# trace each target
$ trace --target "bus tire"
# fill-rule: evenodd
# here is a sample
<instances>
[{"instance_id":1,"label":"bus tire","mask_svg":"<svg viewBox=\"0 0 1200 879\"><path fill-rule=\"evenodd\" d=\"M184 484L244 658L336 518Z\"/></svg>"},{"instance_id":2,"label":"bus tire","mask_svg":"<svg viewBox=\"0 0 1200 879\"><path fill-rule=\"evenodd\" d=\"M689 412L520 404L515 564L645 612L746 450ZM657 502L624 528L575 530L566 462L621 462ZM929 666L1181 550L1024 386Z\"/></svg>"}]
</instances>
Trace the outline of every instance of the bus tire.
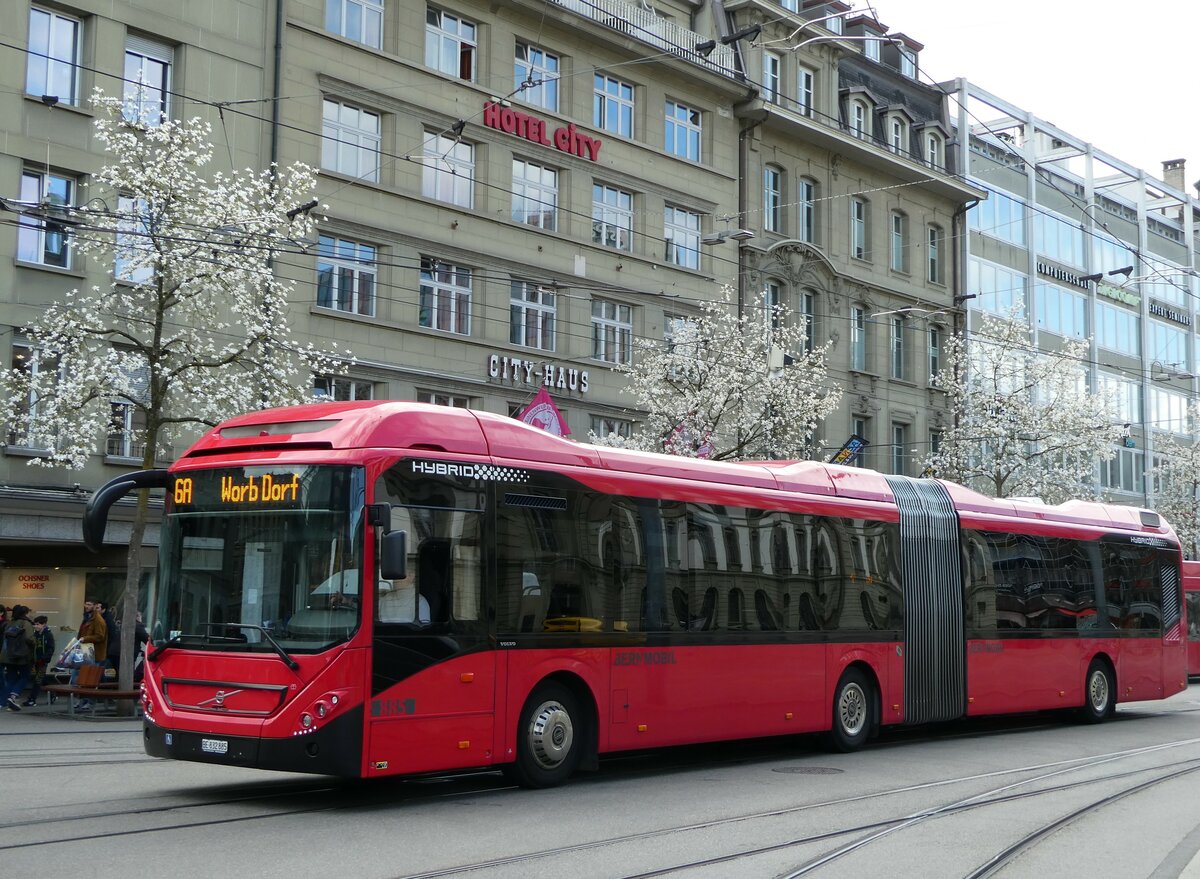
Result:
<instances>
[{"instance_id":1,"label":"bus tire","mask_svg":"<svg viewBox=\"0 0 1200 879\"><path fill-rule=\"evenodd\" d=\"M550 680L540 685L531 693L522 710L517 731L515 762L505 767L505 775L523 788L546 788L562 784L572 775L580 763L587 738L582 712L577 698L568 687Z\"/></svg>"},{"instance_id":2,"label":"bus tire","mask_svg":"<svg viewBox=\"0 0 1200 879\"><path fill-rule=\"evenodd\" d=\"M1085 723L1101 723L1114 713L1116 692L1112 671L1108 663L1102 659L1096 658L1091 661L1085 680L1084 702L1081 715Z\"/></svg>"},{"instance_id":3,"label":"bus tire","mask_svg":"<svg viewBox=\"0 0 1200 879\"><path fill-rule=\"evenodd\" d=\"M852 667L846 670L839 681L834 694L832 706L832 723L828 738L830 746L836 751L849 752L860 749L867 741L876 723L874 689L867 675L860 669Z\"/></svg>"}]
</instances>

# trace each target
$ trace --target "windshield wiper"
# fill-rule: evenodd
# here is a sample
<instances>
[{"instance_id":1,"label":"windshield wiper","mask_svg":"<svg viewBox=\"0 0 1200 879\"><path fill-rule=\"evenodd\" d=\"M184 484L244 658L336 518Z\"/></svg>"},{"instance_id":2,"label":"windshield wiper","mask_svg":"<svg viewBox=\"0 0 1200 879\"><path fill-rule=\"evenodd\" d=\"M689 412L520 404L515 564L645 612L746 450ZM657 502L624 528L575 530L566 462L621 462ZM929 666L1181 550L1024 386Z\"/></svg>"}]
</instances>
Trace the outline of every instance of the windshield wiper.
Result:
<instances>
[{"instance_id":1,"label":"windshield wiper","mask_svg":"<svg viewBox=\"0 0 1200 879\"><path fill-rule=\"evenodd\" d=\"M162 643L155 645L155 650L147 655L147 659L152 662L157 660L160 655L170 649L178 646L182 643L184 638L197 636L181 634L170 638Z\"/></svg>"},{"instance_id":2,"label":"windshield wiper","mask_svg":"<svg viewBox=\"0 0 1200 879\"><path fill-rule=\"evenodd\" d=\"M248 629L256 631L262 635L266 642L270 644L279 657L291 670L295 671L299 669L299 665L272 636L267 629L259 625L240 623L207 623L205 628L229 628Z\"/></svg>"}]
</instances>

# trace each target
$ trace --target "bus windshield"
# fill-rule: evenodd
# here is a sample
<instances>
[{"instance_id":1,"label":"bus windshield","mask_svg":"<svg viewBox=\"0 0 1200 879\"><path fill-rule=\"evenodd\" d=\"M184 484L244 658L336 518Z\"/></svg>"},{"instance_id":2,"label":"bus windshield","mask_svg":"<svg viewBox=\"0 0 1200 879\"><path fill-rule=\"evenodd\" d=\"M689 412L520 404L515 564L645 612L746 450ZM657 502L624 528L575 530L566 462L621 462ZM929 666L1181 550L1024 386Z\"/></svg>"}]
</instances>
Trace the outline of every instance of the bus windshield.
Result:
<instances>
[{"instance_id":1,"label":"bus windshield","mask_svg":"<svg viewBox=\"0 0 1200 879\"><path fill-rule=\"evenodd\" d=\"M155 644L197 649L275 652L287 661L291 653L313 653L350 637L360 624L364 481L360 467L267 465L173 474L168 489L160 552L159 582L152 638Z\"/></svg>"}]
</instances>

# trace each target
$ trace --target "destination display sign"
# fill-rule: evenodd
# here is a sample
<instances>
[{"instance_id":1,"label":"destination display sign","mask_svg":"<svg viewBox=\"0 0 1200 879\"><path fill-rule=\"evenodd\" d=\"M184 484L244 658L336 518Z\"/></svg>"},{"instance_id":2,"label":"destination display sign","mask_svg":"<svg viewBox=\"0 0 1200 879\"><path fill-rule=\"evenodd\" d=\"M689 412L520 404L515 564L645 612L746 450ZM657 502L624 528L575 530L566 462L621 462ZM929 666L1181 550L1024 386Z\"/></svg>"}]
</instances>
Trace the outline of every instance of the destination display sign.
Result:
<instances>
[{"instance_id":1,"label":"destination display sign","mask_svg":"<svg viewBox=\"0 0 1200 879\"><path fill-rule=\"evenodd\" d=\"M175 475L170 488L170 497L176 507L229 508L241 508L261 506L280 507L299 506L303 496L305 467L265 470L261 468L239 468L232 470L206 471Z\"/></svg>"}]
</instances>

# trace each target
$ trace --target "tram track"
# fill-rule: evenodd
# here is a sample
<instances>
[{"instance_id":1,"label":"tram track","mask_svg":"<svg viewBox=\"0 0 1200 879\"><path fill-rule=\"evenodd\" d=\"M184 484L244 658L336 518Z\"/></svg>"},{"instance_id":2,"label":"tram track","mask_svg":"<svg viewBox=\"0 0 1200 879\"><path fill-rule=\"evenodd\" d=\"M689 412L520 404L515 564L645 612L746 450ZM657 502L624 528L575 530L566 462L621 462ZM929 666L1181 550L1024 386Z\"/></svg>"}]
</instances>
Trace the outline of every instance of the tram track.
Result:
<instances>
[{"instance_id":1,"label":"tram track","mask_svg":"<svg viewBox=\"0 0 1200 879\"><path fill-rule=\"evenodd\" d=\"M1144 747L896 787L879 791L665 827L410 874L396 879L430 879L471 874L491 868L510 867L577 853L728 827L741 823L773 819L903 795L1034 773L1033 777L1010 781L978 794L937 807L756 847L630 874L625 879L645 879L741 861L764 854L861 835L812 862L806 862L785 876L797 877L884 836L929 820L980 808L1138 776L1164 767L1154 766L1028 790L1016 788L1119 761L1200 744L1200 738L1190 738ZM309 782L257 783L229 789L223 796L146 805L145 798L130 798L129 808L120 808L122 802L106 802L106 818L152 819L165 816L166 823L96 832L70 833L71 824L91 818L55 815L0 824L7 838L25 837L19 845L0 844L0 852L20 847L50 847L105 838L125 837L270 820L355 808L408 807L450 798L464 798L513 791L493 773L485 773L489 784L479 784L471 775L371 782L316 780ZM196 811L272 802L286 800L286 808L268 808L251 814L204 817ZM1171 775L1140 782L1128 790L1130 794L1186 772L1200 771L1200 758L1171 764ZM996 856L1011 860L1054 831L1045 829ZM28 832L51 824L60 832L52 839L28 840ZM747 761L740 758L703 765L738 765ZM450 789L431 790L430 784L450 785ZM641 773L637 763L628 768L633 776ZM993 872L976 872L969 876L991 876ZM145 762L109 760L91 763ZM187 819L170 819L187 813ZM1095 801L1103 805L1109 797Z\"/></svg>"},{"instance_id":2,"label":"tram track","mask_svg":"<svg viewBox=\"0 0 1200 879\"><path fill-rule=\"evenodd\" d=\"M434 879L464 875L495 868L512 867L561 856L685 834L714 830L744 822L770 819L986 779L1050 769L1054 771L1004 785L943 806L769 844L624 875L622 879L649 879L728 864L787 849L841 839L856 834L867 834L866 838L855 840L778 878L787 879L803 876L886 835L922 822L971 810L1018 801L1142 775L1165 767L1154 766L1023 791L1013 789L1071 772L1092 769L1112 762L1200 743L1200 739L1190 739L1089 757L1048 763L894 788L882 791L656 829L436 869L400 875L392 879ZM1186 762L1188 772L1200 771L1200 757ZM1171 777L1179 777L1181 764L1171 764Z\"/></svg>"}]
</instances>

